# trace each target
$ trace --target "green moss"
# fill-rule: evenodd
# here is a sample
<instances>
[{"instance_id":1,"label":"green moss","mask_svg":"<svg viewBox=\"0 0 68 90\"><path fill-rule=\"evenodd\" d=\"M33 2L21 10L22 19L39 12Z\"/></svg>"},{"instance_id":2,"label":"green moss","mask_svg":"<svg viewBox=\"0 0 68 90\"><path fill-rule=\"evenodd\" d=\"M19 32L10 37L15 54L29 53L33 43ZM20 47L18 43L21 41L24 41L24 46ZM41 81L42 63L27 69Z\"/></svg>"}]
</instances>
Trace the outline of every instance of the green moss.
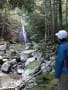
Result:
<instances>
[{"instance_id":1,"label":"green moss","mask_svg":"<svg viewBox=\"0 0 68 90\"><path fill-rule=\"evenodd\" d=\"M57 90L57 81L58 80L54 79L54 75L53 72L51 72L47 74L42 74L37 76L36 78L37 86L35 86L29 90Z\"/></svg>"},{"instance_id":2,"label":"green moss","mask_svg":"<svg viewBox=\"0 0 68 90\"><path fill-rule=\"evenodd\" d=\"M25 69L36 69L40 66L41 62L42 61L35 60L35 61L30 63L30 64L27 65Z\"/></svg>"}]
</instances>

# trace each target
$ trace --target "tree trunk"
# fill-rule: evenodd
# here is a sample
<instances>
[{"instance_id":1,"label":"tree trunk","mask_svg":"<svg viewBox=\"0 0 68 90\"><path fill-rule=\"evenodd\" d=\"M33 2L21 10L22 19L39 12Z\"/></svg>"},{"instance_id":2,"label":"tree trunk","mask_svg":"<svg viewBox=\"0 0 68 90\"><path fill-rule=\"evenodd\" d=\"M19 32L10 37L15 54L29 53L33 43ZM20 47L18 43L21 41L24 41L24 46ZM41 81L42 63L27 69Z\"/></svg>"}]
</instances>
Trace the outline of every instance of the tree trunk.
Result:
<instances>
[{"instance_id":1,"label":"tree trunk","mask_svg":"<svg viewBox=\"0 0 68 90\"><path fill-rule=\"evenodd\" d=\"M59 25L62 30L62 2L63 1L59 0Z\"/></svg>"},{"instance_id":2,"label":"tree trunk","mask_svg":"<svg viewBox=\"0 0 68 90\"><path fill-rule=\"evenodd\" d=\"M68 16L67 8L68 10L67 5L67 0L66 3L66 31L67 29L67 14Z\"/></svg>"}]
</instances>

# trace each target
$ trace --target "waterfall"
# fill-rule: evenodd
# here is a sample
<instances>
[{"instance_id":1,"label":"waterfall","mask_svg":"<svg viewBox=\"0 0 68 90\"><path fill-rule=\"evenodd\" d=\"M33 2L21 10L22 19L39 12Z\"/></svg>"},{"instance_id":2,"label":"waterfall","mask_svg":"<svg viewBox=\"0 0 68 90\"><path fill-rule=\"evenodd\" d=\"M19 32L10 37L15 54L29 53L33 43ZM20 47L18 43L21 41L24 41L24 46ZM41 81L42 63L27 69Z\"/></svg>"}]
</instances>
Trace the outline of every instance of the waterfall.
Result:
<instances>
[{"instance_id":1,"label":"waterfall","mask_svg":"<svg viewBox=\"0 0 68 90\"><path fill-rule=\"evenodd\" d=\"M25 26L22 26L22 31L23 37L25 44L25 46L28 42L27 33L25 29Z\"/></svg>"},{"instance_id":2,"label":"waterfall","mask_svg":"<svg viewBox=\"0 0 68 90\"><path fill-rule=\"evenodd\" d=\"M25 21L22 17L21 15L20 19L21 17L21 23L22 27L20 33L20 38L19 36L20 41L24 41L26 47L30 47L28 46L29 40L29 39L27 35L27 30L26 32L25 25L26 25Z\"/></svg>"}]
</instances>

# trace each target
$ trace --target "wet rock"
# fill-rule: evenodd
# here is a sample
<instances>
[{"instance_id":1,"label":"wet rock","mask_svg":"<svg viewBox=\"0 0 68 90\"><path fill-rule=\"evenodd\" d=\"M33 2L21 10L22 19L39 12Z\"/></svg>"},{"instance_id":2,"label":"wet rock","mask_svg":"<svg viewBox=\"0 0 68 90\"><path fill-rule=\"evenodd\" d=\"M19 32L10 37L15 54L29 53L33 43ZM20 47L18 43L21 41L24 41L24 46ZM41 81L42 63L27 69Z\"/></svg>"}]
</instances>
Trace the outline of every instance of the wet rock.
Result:
<instances>
[{"instance_id":1,"label":"wet rock","mask_svg":"<svg viewBox=\"0 0 68 90\"><path fill-rule=\"evenodd\" d=\"M19 68L18 67L17 72L18 74L22 75L22 73L24 70L25 69Z\"/></svg>"},{"instance_id":2,"label":"wet rock","mask_svg":"<svg viewBox=\"0 0 68 90\"><path fill-rule=\"evenodd\" d=\"M34 57L30 57L32 58L28 58L25 64L25 66L36 60L36 58Z\"/></svg>"},{"instance_id":3,"label":"wet rock","mask_svg":"<svg viewBox=\"0 0 68 90\"><path fill-rule=\"evenodd\" d=\"M20 55L20 58L22 62L24 62L28 59L29 55L25 54L23 54L23 51Z\"/></svg>"},{"instance_id":4,"label":"wet rock","mask_svg":"<svg viewBox=\"0 0 68 90\"><path fill-rule=\"evenodd\" d=\"M4 64L3 63L3 58L4 57L0 56L0 65Z\"/></svg>"},{"instance_id":5,"label":"wet rock","mask_svg":"<svg viewBox=\"0 0 68 90\"><path fill-rule=\"evenodd\" d=\"M0 51L2 51L6 50L6 44L2 44L4 45L0 45Z\"/></svg>"},{"instance_id":6,"label":"wet rock","mask_svg":"<svg viewBox=\"0 0 68 90\"><path fill-rule=\"evenodd\" d=\"M5 58L4 57L3 62L7 62L9 60Z\"/></svg>"},{"instance_id":7,"label":"wet rock","mask_svg":"<svg viewBox=\"0 0 68 90\"><path fill-rule=\"evenodd\" d=\"M31 75L29 75L33 72L32 71L31 69L28 69L22 72L22 78L24 81L28 81L30 79Z\"/></svg>"},{"instance_id":8,"label":"wet rock","mask_svg":"<svg viewBox=\"0 0 68 90\"><path fill-rule=\"evenodd\" d=\"M36 51L37 52L33 52L32 55L32 56L37 58L37 60L41 60L42 58L42 52Z\"/></svg>"},{"instance_id":9,"label":"wet rock","mask_svg":"<svg viewBox=\"0 0 68 90\"><path fill-rule=\"evenodd\" d=\"M10 73L15 74L17 74L17 64L13 65L12 65L10 69Z\"/></svg>"},{"instance_id":10,"label":"wet rock","mask_svg":"<svg viewBox=\"0 0 68 90\"><path fill-rule=\"evenodd\" d=\"M42 64L41 65L41 69L43 73L46 72L45 66L47 65L44 63Z\"/></svg>"},{"instance_id":11,"label":"wet rock","mask_svg":"<svg viewBox=\"0 0 68 90\"><path fill-rule=\"evenodd\" d=\"M19 53L16 52L18 51L12 50L10 54L10 57L13 58L19 58L20 57Z\"/></svg>"},{"instance_id":12,"label":"wet rock","mask_svg":"<svg viewBox=\"0 0 68 90\"><path fill-rule=\"evenodd\" d=\"M25 64L21 62L13 61L9 64L13 65L11 66L11 70L9 70L13 73L20 74L22 74L22 69L26 68L25 67Z\"/></svg>"},{"instance_id":13,"label":"wet rock","mask_svg":"<svg viewBox=\"0 0 68 90\"><path fill-rule=\"evenodd\" d=\"M56 55L52 55L51 57L50 55L50 60L55 60L56 59Z\"/></svg>"},{"instance_id":14,"label":"wet rock","mask_svg":"<svg viewBox=\"0 0 68 90\"><path fill-rule=\"evenodd\" d=\"M25 49L28 50L33 49L32 44L33 43L27 43Z\"/></svg>"},{"instance_id":15,"label":"wet rock","mask_svg":"<svg viewBox=\"0 0 68 90\"><path fill-rule=\"evenodd\" d=\"M0 56L0 60L4 59L2 58L4 57Z\"/></svg>"},{"instance_id":16,"label":"wet rock","mask_svg":"<svg viewBox=\"0 0 68 90\"><path fill-rule=\"evenodd\" d=\"M13 65L17 63L16 59L13 59L9 61L10 62L8 63Z\"/></svg>"},{"instance_id":17,"label":"wet rock","mask_svg":"<svg viewBox=\"0 0 68 90\"><path fill-rule=\"evenodd\" d=\"M29 89L27 88L31 88L36 85L37 85L36 80L36 78L34 76L32 79L28 81L26 88Z\"/></svg>"},{"instance_id":18,"label":"wet rock","mask_svg":"<svg viewBox=\"0 0 68 90\"><path fill-rule=\"evenodd\" d=\"M25 54L30 54L36 51L37 50L26 50L22 52Z\"/></svg>"},{"instance_id":19,"label":"wet rock","mask_svg":"<svg viewBox=\"0 0 68 90\"><path fill-rule=\"evenodd\" d=\"M5 62L1 67L1 71L5 73L9 73L10 72L11 64L9 62Z\"/></svg>"},{"instance_id":20,"label":"wet rock","mask_svg":"<svg viewBox=\"0 0 68 90\"><path fill-rule=\"evenodd\" d=\"M16 57L17 64L19 62L21 62L21 61L20 57Z\"/></svg>"}]
</instances>

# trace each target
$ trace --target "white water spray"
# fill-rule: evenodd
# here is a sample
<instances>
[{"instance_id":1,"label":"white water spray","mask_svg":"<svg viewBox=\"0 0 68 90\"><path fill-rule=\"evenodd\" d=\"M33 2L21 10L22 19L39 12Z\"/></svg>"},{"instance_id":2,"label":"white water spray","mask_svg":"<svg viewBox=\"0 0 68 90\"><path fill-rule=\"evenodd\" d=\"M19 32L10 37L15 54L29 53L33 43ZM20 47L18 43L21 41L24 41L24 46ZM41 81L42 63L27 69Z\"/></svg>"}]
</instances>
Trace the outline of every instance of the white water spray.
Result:
<instances>
[{"instance_id":1,"label":"white water spray","mask_svg":"<svg viewBox=\"0 0 68 90\"><path fill-rule=\"evenodd\" d=\"M28 45L29 41L27 35L26 28L25 30L26 23L24 19L23 19L21 15L21 19L22 31L23 37L25 45L28 49L29 46Z\"/></svg>"}]
</instances>

